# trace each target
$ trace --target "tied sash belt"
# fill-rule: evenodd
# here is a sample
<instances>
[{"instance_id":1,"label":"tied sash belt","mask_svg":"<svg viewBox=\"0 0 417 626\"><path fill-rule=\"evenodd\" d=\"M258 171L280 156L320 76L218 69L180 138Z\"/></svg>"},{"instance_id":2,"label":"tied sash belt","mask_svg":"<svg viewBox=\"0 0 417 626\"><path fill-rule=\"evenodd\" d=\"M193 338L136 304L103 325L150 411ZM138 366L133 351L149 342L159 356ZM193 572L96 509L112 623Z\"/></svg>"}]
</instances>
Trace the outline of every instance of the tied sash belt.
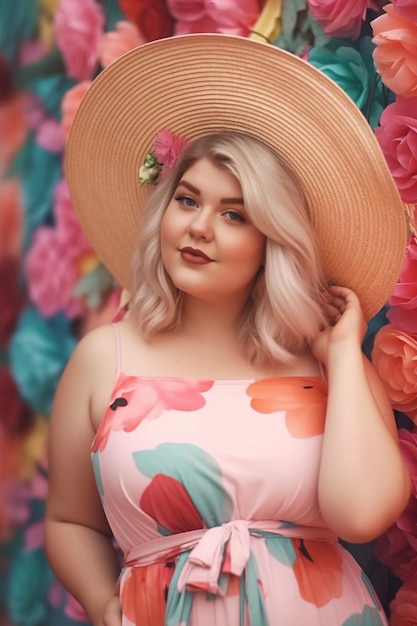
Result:
<instances>
[{"instance_id":1,"label":"tied sash belt","mask_svg":"<svg viewBox=\"0 0 417 626\"><path fill-rule=\"evenodd\" d=\"M251 539L258 537L283 537L315 540L336 543L338 538L327 528L299 526L287 522L267 521L252 521L237 519L218 526L165 536L145 543L125 553L125 567L139 567L155 563L170 557L174 558L189 551L188 557L184 563L177 581L177 592L204 590L210 593L224 595L219 583L221 572L241 576L249 560Z\"/></svg>"}]
</instances>

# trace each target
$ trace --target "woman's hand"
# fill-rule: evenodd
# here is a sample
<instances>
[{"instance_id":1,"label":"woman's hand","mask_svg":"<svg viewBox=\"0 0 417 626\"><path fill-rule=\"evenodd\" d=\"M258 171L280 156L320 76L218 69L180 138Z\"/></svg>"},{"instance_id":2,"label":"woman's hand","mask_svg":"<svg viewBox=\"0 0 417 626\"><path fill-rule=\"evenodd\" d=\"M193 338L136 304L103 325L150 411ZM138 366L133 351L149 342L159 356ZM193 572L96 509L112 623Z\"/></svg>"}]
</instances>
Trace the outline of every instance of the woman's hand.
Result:
<instances>
[{"instance_id":1,"label":"woman's hand","mask_svg":"<svg viewBox=\"0 0 417 626\"><path fill-rule=\"evenodd\" d=\"M328 321L328 326L321 330L319 334L313 340L311 346L314 356L325 365L327 364L330 346L347 340L352 342L356 342L360 348L367 330L367 325L364 319L360 303L356 294L351 290L347 288L338 286L330 286L325 295L325 311Z\"/></svg>"},{"instance_id":2,"label":"woman's hand","mask_svg":"<svg viewBox=\"0 0 417 626\"><path fill-rule=\"evenodd\" d=\"M104 606L98 615L94 620L94 626L121 626L122 622L121 606L119 598L116 594L110 598L110 599Z\"/></svg>"}]
</instances>

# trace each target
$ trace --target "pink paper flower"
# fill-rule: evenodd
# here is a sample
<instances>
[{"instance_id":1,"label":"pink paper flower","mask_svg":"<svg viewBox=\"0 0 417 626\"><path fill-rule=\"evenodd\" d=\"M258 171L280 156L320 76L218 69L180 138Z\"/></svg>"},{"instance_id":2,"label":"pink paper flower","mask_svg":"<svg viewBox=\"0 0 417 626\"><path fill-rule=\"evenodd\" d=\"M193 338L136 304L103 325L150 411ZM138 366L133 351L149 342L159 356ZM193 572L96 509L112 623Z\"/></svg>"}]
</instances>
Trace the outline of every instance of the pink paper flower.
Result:
<instances>
[{"instance_id":1,"label":"pink paper flower","mask_svg":"<svg viewBox=\"0 0 417 626\"><path fill-rule=\"evenodd\" d=\"M55 118L46 118L41 124L36 135L36 140L39 145L46 150L56 153L62 152L64 148L64 143L60 123Z\"/></svg>"},{"instance_id":2,"label":"pink paper flower","mask_svg":"<svg viewBox=\"0 0 417 626\"><path fill-rule=\"evenodd\" d=\"M390 606L390 626L415 626L417 623L417 576L408 581L400 588Z\"/></svg>"},{"instance_id":3,"label":"pink paper flower","mask_svg":"<svg viewBox=\"0 0 417 626\"><path fill-rule=\"evenodd\" d=\"M379 330L375 337L372 359L374 365L385 385L386 390L393 408L404 413L417 423L417 337L413 337L394 328L390 325L386 325Z\"/></svg>"},{"instance_id":4,"label":"pink paper flower","mask_svg":"<svg viewBox=\"0 0 417 626\"><path fill-rule=\"evenodd\" d=\"M417 335L417 240L412 236L407 247L407 252L406 259L396 286L389 300L390 307L387 316L393 327L407 333Z\"/></svg>"},{"instance_id":5,"label":"pink paper flower","mask_svg":"<svg viewBox=\"0 0 417 626\"><path fill-rule=\"evenodd\" d=\"M375 134L382 150L401 197L404 202L413 204L417 203L417 97L408 99L399 98L393 103L387 106L381 115L380 126L375 129Z\"/></svg>"},{"instance_id":6,"label":"pink paper flower","mask_svg":"<svg viewBox=\"0 0 417 626\"><path fill-rule=\"evenodd\" d=\"M417 96L417 24L410 21L398 13L392 4L387 4L384 8L385 13L371 22L372 29L374 34L373 41L376 45L373 55L376 68L381 76L383 83L397 95L409 98Z\"/></svg>"},{"instance_id":7,"label":"pink paper flower","mask_svg":"<svg viewBox=\"0 0 417 626\"><path fill-rule=\"evenodd\" d=\"M368 8L375 8L375 3L368 0L351 0L347 3L346 0L308 0L309 9L314 19L318 21L327 35L334 37L342 37L357 38L359 33Z\"/></svg>"},{"instance_id":8,"label":"pink paper flower","mask_svg":"<svg viewBox=\"0 0 417 626\"><path fill-rule=\"evenodd\" d=\"M67 143L72 124L76 113L83 97L86 93L91 84L91 81L82 81L67 91L61 101L62 119L61 124L61 128L64 139Z\"/></svg>"},{"instance_id":9,"label":"pink paper flower","mask_svg":"<svg viewBox=\"0 0 417 626\"><path fill-rule=\"evenodd\" d=\"M133 23L126 21L119 21L116 25L116 30L108 32L103 35L100 45L99 54L99 59L102 66L106 67L115 60L130 50L145 43L145 39L137 28Z\"/></svg>"},{"instance_id":10,"label":"pink paper flower","mask_svg":"<svg viewBox=\"0 0 417 626\"><path fill-rule=\"evenodd\" d=\"M390 0L394 6L396 11L401 15L413 22L417 22L417 5L415 0Z\"/></svg>"},{"instance_id":11,"label":"pink paper flower","mask_svg":"<svg viewBox=\"0 0 417 626\"><path fill-rule=\"evenodd\" d=\"M216 31L222 33L246 37L248 36L260 13L260 3L256 0L206 0L205 4L207 14L215 20L217 26Z\"/></svg>"},{"instance_id":12,"label":"pink paper flower","mask_svg":"<svg viewBox=\"0 0 417 626\"><path fill-rule=\"evenodd\" d=\"M55 227L41 226L35 231L29 251L26 257L26 269L29 293L31 299L37 306L43 316L48 317L60 311L64 311L71 318L78 317L84 310L83 299L74 297L73 291L81 275L80 262L84 255L91 253L91 247L83 231L73 210L66 183L62 181L56 186L54 211L55 219Z\"/></svg>"},{"instance_id":13,"label":"pink paper flower","mask_svg":"<svg viewBox=\"0 0 417 626\"><path fill-rule=\"evenodd\" d=\"M54 18L54 27L56 43L63 57L69 77L78 80L87 80L91 78L98 62L99 46L105 21L103 11L98 2L94 0L61 0Z\"/></svg>"}]
</instances>

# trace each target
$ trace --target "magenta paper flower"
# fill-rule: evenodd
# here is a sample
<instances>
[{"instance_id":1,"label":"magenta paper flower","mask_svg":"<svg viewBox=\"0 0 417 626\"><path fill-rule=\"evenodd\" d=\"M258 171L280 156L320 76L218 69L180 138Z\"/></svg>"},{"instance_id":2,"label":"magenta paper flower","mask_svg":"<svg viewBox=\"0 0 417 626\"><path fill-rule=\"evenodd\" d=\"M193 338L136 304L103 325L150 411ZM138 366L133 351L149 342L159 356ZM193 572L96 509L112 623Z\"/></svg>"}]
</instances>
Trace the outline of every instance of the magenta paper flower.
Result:
<instances>
[{"instance_id":1,"label":"magenta paper flower","mask_svg":"<svg viewBox=\"0 0 417 626\"><path fill-rule=\"evenodd\" d=\"M417 574L414 578L408 581L400 588L390 606L390 618L389 622L390 626L415 626L417 623Z\"/></svg>"},{"instance_id":2,"label":"magenta paper flower","mask_svg":"<svg viewBox=\"0 0 417 626\"><path fill-rule=\"evenodd\" d=\"M417 336L417 240L412 236L407 247L407 252L405 261L397 283L389 300L390 309L388 311L387 316L393 327L410 334L414 334Z\"/></svg>"},{"instance_id":3,"label":"magenta paper flower","mask_svg":"<svg viewBox=\"0 0 417 626\"><path fill-rule=\"evenodd\" d=\"M372 355L372 361L382 380L393 408L404 413L417 422L417 337L413 337L394 328L389 324L380 329L375 337Z\"/></svg>"},{"instance_id":4,"label":"magenta paper flower","mask_svg":"<svg viewBox=\"0 0 417 626\"><path fill-rule=\"evenodd\" d=\"M56 43L63 57L68 76L76 80L87 80L91 78L98 63L99 46L105 22L103 11L99 3L94 0L61 0L54 18L54 29Z\"/></svg>"},{"instance_id":5,"label":"magenta paper flower","mask_svg":"<svg viewBox=\"0 0 417 626\"><path fill-rule=\"evenodd\" d=\"M391 2L394 6L397 13L403 16L409 20L413 22L417 22L417 5L416 0L391 0Z\"/></svg>"},{"instance_id":6,"label":"magenta paper flower","mask_svg":"<svg viewBox=\"0 0 417 626\"><path fill-rule=\"evenodd\" d=\"M386 159L387 163L403 201L412 204L417 203L417 97L407 99L399 98L393 103L387 106L381 115L380 126L375 129L375 134Z\"/></svg>"},{"instance_id":7,"label":"magenta paper flower","mask_svg":"<svg viewBox=\"0 0 417 626\"><path fill-rule=\"evenodd\" d=\"M97 432L92 451L104 450L111 432L122 430L129 432L134 430L141 423L144 418L153 419L160 417L163 410L172 410L189 411L199 409L205 405L205 399L201 394L211 388L213 382L205 380L199 381L191 381L179 379L168 379L163 378L159 380L122 375L120 382Z\"/></svg>"},{"instance_id":8,"label":"magenta paper flower","mask_svg":"<svg viewBox=\"0 0 417 626\"><path fill-rule=\"evenodd\" d=\"M330 36L335 37L358 38L362 24L366 16L366 12L368 8L375 8L375 3L368 0L351 0L347 3L346 0L308 0L308 5L310 12L314 19L320 23L325 33Z\"/></svg>"},{"instance_id":9,"label":"magenta paper flower","mask_svg":"<svg viewBox=\"0 0 417 626\"><path fill-rule=\"evenodd\" d=\"M77 84L66 92L61 101L62 118L61 125L61 129L65 142L67 142L74 118L82 99L90 86L92 81L86 80Z\"/></svg>"},{"instance_id":10,"label":"magenta paper flower","mask_svg":"<svg viewBox=\"0 0 417 626\"><path fill-rule=\"evenodd\" d=\"M417 23L412 22L398 13L392 4L387 4L384 8L385 13L371 22L374 36L372 40L376 47L373 53L374 62L384 84L396 94L403 97L409 98L417 96Z\"/></svg>"},{"instance_id":11,"label":"magenta paper flower","mask_svg":"<svg viewBox=\"0 0 417 626\"><path fill-rule=\"evenodd\" d=\"M387 530L378 540L374 550L376 557L383 563L389 566L395 576L404 581L412 579L417 571L417 542L410 543L408 536L395 524Z\"/></svg>"},{"instance_id":12,"label":"magenta paper flower","mask_svg":"<svg viewBox=\"0 0 417 626\"><path fill-rule=\"evenodd\" d=\"M106 67L115 60L130 50L145 43L145 39L138 29L133 23L126 21L119 21L116 25L116 30L108 32L102 36L99 51L99 58L101 66Z\"/></svg>"},{"instance_id":13,"label":"magenta paper flower","mask_svg":"<svg viewBox=\"0 0 417 626\"><path fill-rule=\"evenodd\" d=\"M407 584L413 580L416 581L417 565L417 432L411 432L405 429L399 429L399 445L411 479L412 494L407 506L395 523L378 541L376 549L376 556L391 568L394 574ZM399 602L396 607L399 619L401 598L398 598ZM413 588L417 594L417 587ZM397 624L403 624L399 620Z\"/></svg>"},{"instance_id":14,"label":"magenta paper flower","mask_svg":"<svg viewBox=\"0 0 417 626\"><path fill-rule=\"evenodd\" d=\"M73 293L75 286L82 274L81 266L82 258L91 253L91 247L83 231L73 210L66 183L62 181L56 186L54 211L55 221L55 227L41 226L35 231L29 251L26 257L26 271L30 298L44 317L49 317L61 311L65 312L69 318L78 317L84 310L83 299L74 297Z\"/></svg>"}]
</instances>

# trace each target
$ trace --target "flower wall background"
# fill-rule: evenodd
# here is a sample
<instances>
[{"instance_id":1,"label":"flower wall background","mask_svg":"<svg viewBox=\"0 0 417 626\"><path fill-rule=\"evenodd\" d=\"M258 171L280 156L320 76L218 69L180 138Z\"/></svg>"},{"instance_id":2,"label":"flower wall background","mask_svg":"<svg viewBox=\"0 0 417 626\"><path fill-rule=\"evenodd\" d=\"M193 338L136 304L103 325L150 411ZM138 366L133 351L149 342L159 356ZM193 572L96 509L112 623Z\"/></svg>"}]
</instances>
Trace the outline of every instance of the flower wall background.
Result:
<instances>
[{"instance_id":1,"label":"flower wall background","mask_svg":"<svg viewBox=\"0 0 417 626\"><path fill-rule=\"evenodd\" d=\"M48 481L45 451L49 412L57 381L79 338L97 325L111 321L118 313L122 292L94 254L73 213L63 170L66 140L78 104L93 79L110 62L128 50L147 41L187 32L223 32L263 40L302 56L337 82L359 106L374 130L403 199L409 205L410 237L404 270L386 307L371 321L364 347L384 380L397 415L400 441L413 481L413 495L405 512L381 539L371 545L350 548L371 577L390 616L390 626L417 625L417 236L415 226L417 193L417 0L394 0L390 3L366 0L154 0L0 0L0 498L0 625L5 626L72 626L89 622L80 607L64 590L49 569L43 547L43 518Z\"/></svg>"}]
</instances>

